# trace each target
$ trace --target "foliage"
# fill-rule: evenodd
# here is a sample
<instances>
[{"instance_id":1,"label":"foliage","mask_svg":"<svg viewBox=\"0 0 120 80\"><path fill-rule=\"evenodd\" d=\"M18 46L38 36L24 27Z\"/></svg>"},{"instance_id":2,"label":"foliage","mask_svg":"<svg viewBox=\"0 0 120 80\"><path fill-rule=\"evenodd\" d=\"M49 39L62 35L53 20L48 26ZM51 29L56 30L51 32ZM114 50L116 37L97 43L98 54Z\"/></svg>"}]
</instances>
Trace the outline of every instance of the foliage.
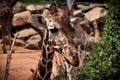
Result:
<instances>
[{"instance_id":1,"label":"foliage","mask_svg":"<svg viewBox=\"0 0 120 80\"><path fill-rule=\"evenodd\" d=\"M78 73L79 76L78 76L77 80L120 80L120 76L119 78L120 72L120 1L118 0L110 0L107 2L108 10L108 16L106 16L104 20L105 22L105 30L102 37L100 44L96 46L91 49L91 53L86 59L87 61L82 71L83 72Z\"/></svg>"}]
</instances>

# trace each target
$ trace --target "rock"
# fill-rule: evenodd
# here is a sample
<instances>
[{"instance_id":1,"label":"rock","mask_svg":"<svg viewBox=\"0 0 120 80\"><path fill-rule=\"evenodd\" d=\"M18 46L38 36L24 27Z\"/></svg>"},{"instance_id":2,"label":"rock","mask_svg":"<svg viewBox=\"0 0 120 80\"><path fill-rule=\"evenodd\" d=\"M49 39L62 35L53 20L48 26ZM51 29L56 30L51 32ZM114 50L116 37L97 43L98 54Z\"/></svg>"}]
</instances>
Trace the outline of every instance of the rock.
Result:
<instances>
[{"instance_id":1,"label":"rock","mask_svg":"<svg viewBox=\"0 0 120 80\"><path fill-rule=\"evenodd\" d=\"M40 45L40 40L30 40L26 42L25 48L35 50L39 50L40 49L39 45L40 47L39 43Z\"/></svg>"},{"instance_id":2,"label":"rock","mask_svg":"<svg viewBox=\"0 0 120 80\"><path fill-rule=\"evenodd\" d=\"M91 9L89 6L85 6L85 5L78 4L77 7L77 8L81 10L82 12L87 11Z\"/></svg>"},{"instance_id":3,"label":"rock","mask_svg":"<svg viewBox=\"0 0 120 80\"><path fill-rule=\"evenodd\" d=\"M45 7L40 5L36 5L36 11L40 13L42 13Z\"/></svg>"},{"instance_id":4,"label":"rock","mask_svg":"<svg viewBox=\"0 0 120 80\"><path fill-rule=\"evenodd\" d=\"M27 24L27 21L30 16L31 16L31 13L29 11L26 11L22 12L14 14L14 15L12 23L14 27L19 26L21 26Z\"/></svg>"},{"instance_id":5,"label":"rock","mask_svg":"<svg viewBox=\"0 0 120 80\"><path fill-rule=\"evenodd\" d=\"M13 13L15 13L22 12L26 10L26 8L24 4L21 2L19 0L13 8Z\"/></svg>"},{"instance_id":6,"label":"rock","mask_svg":"<svg viewBox=\"0 0 120 80\"><path fill-rule=\"evenodd\" d=\"M25 48L35 50L39 50L41 48L42 44L41 38L40 35L36 34L38 35L34 35L32 36L26 41Z\"/></svg>"},{"instance_id":7,"label":"rock","mask_svg":"<svg viewBox=\"0 0 120 80\"><path fill-rule=\"evenodd\" d=\"M88 8L88 6L79 4L77 6L78 9L81 9Z\"/></svg>"},{"instance_id":8,"label":"rock","mask_svg":"<svg viewBox=\"0 0 120 80\"><path fill-rule=\"evenodd\" d=\"M34 5L27 5L26 10L30 11L31 12L36 11L36 9Z\"/></svg>"},{"instance_id":9,"label":"rock","mask_svg":"<svg viewBox=\"0 0 120 80\"><path fill-rule=\"evenodd\" d=\"M15 44L13 45L18 46L19 46L23 47L25 44L25 42L24 41L20 39L16 39Z\"/></svg>"},{"instance_id":10,"label":"rock","mask_svg":"<svg viewBox=\"0 0 120 80\"><path fill-rule=\"evenodd\" d=\"M93 8L98 7L106 7L108 5L104 4L96 3L97 4L92 3L88 5L90 6L89 7Z\"/></svg>"},{"instance_id":11,"label":"rock","mask_svg":"<svg viewBox=\"0 0 120 80\"><path fill-rule=\"evenodd\" d=\"M25 29L20 31L18 36L17 37L17 38L24 39L36 34L37 34L37 32L31 28L27 28L29 29Z\"/></svg>"},{"instance_id":12,"label":"rock","mask_svg":"<svg viewBox=\"0 0 120 80\"><path fill-rule=\"evenodd\" d=\"M88 5L84 5L78 4L77 7L79 10L80 8L82 12L86 12L96 7L106 7L106 4L96 4L92 3Z\"/></svg>"},{"instance_id":13,"label":"rock","mask_svg":"<svg viewBox=\"0 0 120 80\"><path fill-rule=\"evenodd\" d=\"M40 35L33 35L35 36L31 36L26 42L25 48L32 49L36 49L34 50L38 49L36 50L40 49L41 45L41 39Z\"/></svg>"},{"instance_id":14,"label":"rock","mask_svg":"<svg viewBox=\"0 0 120 80\"><path fill-rule=\"evenodd\" d=\"M85 17L84 18L90 21L94 21L98 19L102 18L107 14L107 10L104 10L106 9L99 7L97 7L93 9L86 13L85 12Z\"/></svg>"},{"instance_id":15,"label":"rock","mask_svg":"<svg viewBox=\"0 0 120 80\"><path fill-rule=\"evenodd\" d=\"M77 10L73 12L73 16L76 17L83 17L83 14L81 10Z\"/></svg>"},{"instance_id":16,"label":"rock","mask_svg":"<svg viewBox=\"0 0 120 80\"><path fill-rule=\"evenodd\" d=\"M37 40L35 39L41 40L41 39L40 35L37 34L32 36L27 40Z\"/></svg>"},{"instance_id":17,"label":"rock","mask_svg":"<svg viewBox=\"0 0 120 80\"><path fill-rule=\"evenodd\" d=\"M50 11L46 9L44 9L42 14L42 18L41 22L45 24L47 22L43 19L45 18L49 15L47 14L50 14Z\"/></svg>"},{"instance_id":18,"label":"rock","mask_svg":"<svg viewBox=\"0 0 120 80\"><path fill-rule=\"evenodd\" d=\"M50 12L48 9L44 9L42 15L44 17L46 17Z\"/></svg>"},{"instance_id":19,"label":"rock","mask_svg":"<svg viewBox=\"0 0 120 80\"><path fill-rule=\"evenodd\" d=\"M40 41L41 40L41 36L37 34L32 36L26 41L29 42L32 40L36 40Z\"/></svg>"}]
</instances>

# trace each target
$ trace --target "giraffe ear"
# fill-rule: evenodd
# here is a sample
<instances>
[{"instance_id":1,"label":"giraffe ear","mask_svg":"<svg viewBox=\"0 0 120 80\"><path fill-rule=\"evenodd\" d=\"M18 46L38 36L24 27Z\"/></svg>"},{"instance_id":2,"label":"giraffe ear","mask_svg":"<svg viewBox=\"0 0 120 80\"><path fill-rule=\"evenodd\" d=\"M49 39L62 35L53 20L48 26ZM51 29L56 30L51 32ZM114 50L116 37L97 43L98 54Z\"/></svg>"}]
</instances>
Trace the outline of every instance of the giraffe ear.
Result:
<instances>
[{"instance_id":1,"label":"giraffe ear","mask_svg":"<svg viewBox=\"0 0 120 80\"><path fill-rule=\"evenodd\" d=\"M50 14L52 15L58 12L58 10L56 4L57 3L52 3L50 7Z\"/></svg>"},{"instance_id":2,"label":"giraffe ear","mask_svg":"<svg viewBox=\"0 0 120 80\"><path fill-rule=\"evenodd\" d=\"M68 15L70 15L70 11L66 3L62 3L60 6L60 7L62 14L70 16Z\"/></svg>"}]
</instances>

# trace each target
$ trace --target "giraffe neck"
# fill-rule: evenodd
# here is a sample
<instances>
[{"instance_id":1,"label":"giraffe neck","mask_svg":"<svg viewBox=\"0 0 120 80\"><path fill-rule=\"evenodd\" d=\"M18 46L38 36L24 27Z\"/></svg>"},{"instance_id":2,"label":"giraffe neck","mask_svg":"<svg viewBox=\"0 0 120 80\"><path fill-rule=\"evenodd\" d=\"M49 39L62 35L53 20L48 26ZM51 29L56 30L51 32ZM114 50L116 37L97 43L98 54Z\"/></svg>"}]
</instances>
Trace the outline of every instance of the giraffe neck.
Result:
<instances>
[{"instance_id":1,"label":"giraffe neck","mask_svg":"<svg viewBox=\"0 0 120 80\"><path fill-rule=\"evenodd\" d=\"M33 77L28 80L50 80L50 78L52 71L52 62L55 50L54 48L53 48L49 45L43 45L41 55L41 57L38 63L37 69L35 70L32 76Z\"/></svg>"},{"instance_id":2,"label":"giraffe neck","mask_svg":"<svg viewBox=\"0 0 120 80\"><path fill-rule=\"evenodd\" d=\"M43 45L43 50L41 55L42 57L41 62L42 60L42 62L38 64L38 69L40 76L41 80L49 80L51 75L52 69L52 64L54 53L55 50L50 46L49 45L45 45L45 48Z\"/></svg>"}]
</instances>

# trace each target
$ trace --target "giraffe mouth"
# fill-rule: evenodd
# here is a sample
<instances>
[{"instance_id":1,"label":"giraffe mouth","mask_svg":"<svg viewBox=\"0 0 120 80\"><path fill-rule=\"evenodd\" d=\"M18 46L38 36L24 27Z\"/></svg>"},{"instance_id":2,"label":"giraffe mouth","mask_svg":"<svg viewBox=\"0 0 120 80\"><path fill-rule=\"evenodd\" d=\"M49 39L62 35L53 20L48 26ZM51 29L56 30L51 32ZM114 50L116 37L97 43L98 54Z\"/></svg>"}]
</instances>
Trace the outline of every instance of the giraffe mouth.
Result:
<instances>
[{"instance_id":1,"label":"giraffe mouth","mask_svg":"<svg viewBox=\"0 0 120 80\"><path fill-rule=\"evenodd\" d=\"M65 54L63 54L63 55L67 62L76 67L79 65L79 61L77 56L72 56L67 53Z\"/></svg>"},{"instance_id":2,"label":"giraffe mouth","mask_svg":"<svg viewBox=\"0 0 120 80\"><path fill-rule=\"evenodd\" d=\"M79 61L78 56L76 49L72 46L68 45L70 46L67 46L67 47L63 49L63 54L61 55L63 55L67 62L76 67L77 66L79 65Z\"/></svg>"}]
</instances>

